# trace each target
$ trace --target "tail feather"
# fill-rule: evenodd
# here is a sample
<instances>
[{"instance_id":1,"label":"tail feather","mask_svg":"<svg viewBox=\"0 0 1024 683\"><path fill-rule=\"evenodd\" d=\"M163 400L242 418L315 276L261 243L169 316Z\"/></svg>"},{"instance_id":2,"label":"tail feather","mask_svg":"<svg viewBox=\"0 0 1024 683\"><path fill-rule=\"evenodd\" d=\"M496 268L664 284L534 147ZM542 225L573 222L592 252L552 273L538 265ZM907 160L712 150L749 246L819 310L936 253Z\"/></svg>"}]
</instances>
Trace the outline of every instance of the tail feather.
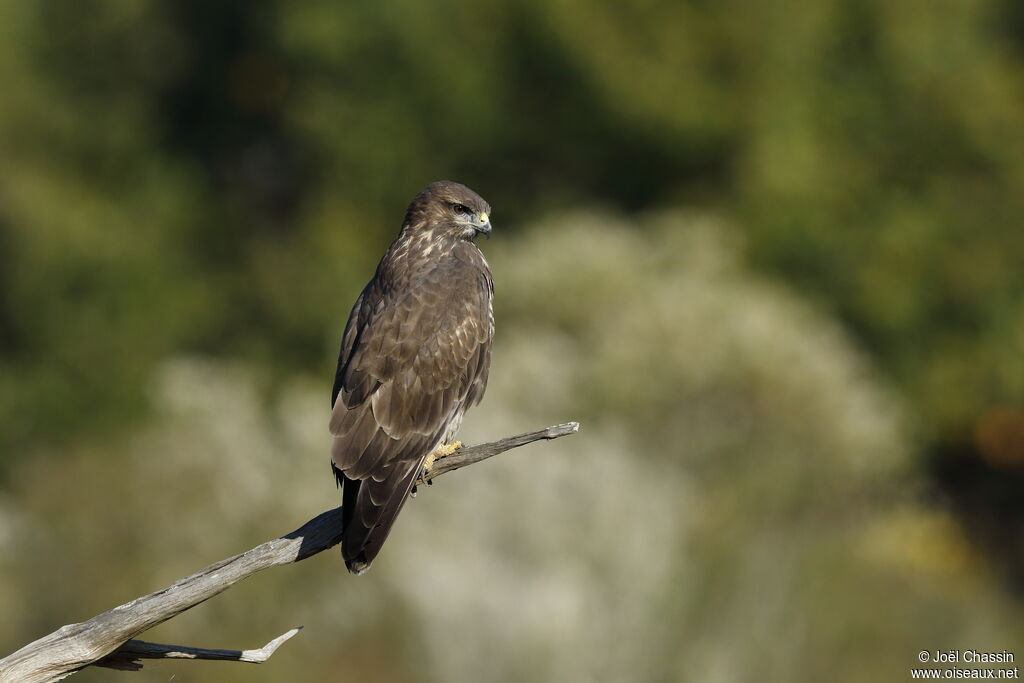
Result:
<instances>
[{"instance_id":1,"label":"tail feather","mask_svg":"<svg viewBox=\"0 0 1024 683\"><path fill-rule=\"evenodd\" d=\"M342 515L342 536L341 553L349 572L360 574L367 570L379 552L404 504L409 497L421 468L421 461L411 461L407 467L395 469L379 484L349 478L336 470L343 492ZM374 496L370 496L370 488L387 490L382 506L374 504L372 498L380 498L380 491L374 491Z\"/></svg>"}]
</instances>

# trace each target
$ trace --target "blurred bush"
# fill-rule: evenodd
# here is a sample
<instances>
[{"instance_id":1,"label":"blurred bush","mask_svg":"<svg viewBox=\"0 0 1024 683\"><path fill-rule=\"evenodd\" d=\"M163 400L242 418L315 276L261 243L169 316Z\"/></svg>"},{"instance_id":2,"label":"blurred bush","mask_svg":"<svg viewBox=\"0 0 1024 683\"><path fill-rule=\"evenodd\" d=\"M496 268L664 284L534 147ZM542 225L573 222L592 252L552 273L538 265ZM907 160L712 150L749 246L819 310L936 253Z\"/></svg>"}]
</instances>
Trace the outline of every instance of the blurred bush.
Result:
<instances>
[{"instance_id":1,"label":"blurred bush","mask_svg":"<svg viewBox=\"0 0 1024 683\"><path fill-rule=\"evenodd\" d=\"M467 419L465 440L477 441L577 417L584 424L579 435L508 455L437 481L410 503L374 570L357 579L348 576L335 552L258 576L148 634L148 639L226 647L255 647L295 624L305 630L261 667L208 663L152 663L140 680L317 681L339 677L376 681L662 680L869 681L905 672L922 643L997 648L1020 642L1020 607L1006 601L993 575L946 513L921 507L903 405L837 325L813 311L788 288L744 268L737 234L711 215L659 214L634 222L593 213L542 220L516 239L486 244L499 278L501 319L489 396ZM90 615L293 527L336 501L325 450L327 409L322 383L293 378L268 407L261 398L262 370L208 359L182 358L164 365L154 386L156 423L122 443L121 469L98 468L90 449L50 455L18 468L15 488L0 502L0 584L7 615L0 636L8 648L67 621ZM85 671L81 680L109 680L110 673Z\"/></svg>"}]
</instances>

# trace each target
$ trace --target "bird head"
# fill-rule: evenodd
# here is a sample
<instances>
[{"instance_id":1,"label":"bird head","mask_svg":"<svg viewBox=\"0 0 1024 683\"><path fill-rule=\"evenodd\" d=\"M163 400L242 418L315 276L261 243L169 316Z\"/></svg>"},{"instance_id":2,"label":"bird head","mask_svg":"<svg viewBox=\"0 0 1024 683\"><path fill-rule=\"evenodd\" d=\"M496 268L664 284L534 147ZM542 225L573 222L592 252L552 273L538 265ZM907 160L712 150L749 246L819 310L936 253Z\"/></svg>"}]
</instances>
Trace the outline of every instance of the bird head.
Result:
<instances>
[{"instance_id":1,"label":"bird head","mask_svg":"<svg viewBox=\"0 0 1024 683\"><path fill-rule=\"evenodd\" d=\"M489 237L491 232L490 213L490 205L471 189L458 183L450 181L439 181L429 185L416 196L409 205L403 227L405 229L417 230L426 229L439 232L438 236L452 237L472 241L479 233Z\"/></svg>"}]
</instances>

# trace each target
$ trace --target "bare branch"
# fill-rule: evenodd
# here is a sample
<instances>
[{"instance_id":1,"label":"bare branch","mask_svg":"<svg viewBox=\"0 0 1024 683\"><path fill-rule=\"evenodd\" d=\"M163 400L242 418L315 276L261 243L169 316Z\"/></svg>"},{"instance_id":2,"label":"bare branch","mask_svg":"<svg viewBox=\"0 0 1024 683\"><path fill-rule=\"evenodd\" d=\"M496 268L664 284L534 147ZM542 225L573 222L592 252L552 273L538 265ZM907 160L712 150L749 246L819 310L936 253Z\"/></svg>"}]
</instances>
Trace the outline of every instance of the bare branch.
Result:
<instances>
[{"instance_id":1,"label":"bare branch","mask_svg":"<svg viewBox=\"0 0 1024 683\"><path fill-rule=\"evenodd\" d=\"M215 563L158 591L136 599L83 622L67 625L27 645L0 661L0 683L40 683L60 680L103 659L127 661L139 656L119 653L137 635L213 597L238 582L264 569L297 562L335 546L340 542L341 508L336 508L320 514L289 534L266 542L244 553ZM577 432L579 424L572 422L486 444L462 448L450 455L437 460L426 476L427 482L448 472L538 440L555 438ZM289 632L258 652L275 647L295 633ZM188 649L171 646L158 646L182 652Z\"/></svg>"},{"instance_id":2,"label":"bare branch","mask_svg":"<svg viewBox=\"0 0 1024 683\"><path fill-rule=\"evenodd\" d=\"M154 643L138 640L130 640L109 655L97 661L92 665L115 669L133 671L143 668L140 659L193 659L237 661L251 663L263 663L275 652L280 645L298 633L300 626L292 629L271 641L261 648L252 650L233 650L198 648Z\"/></svg>"},{"instance_id":3,"label":"bare branch","mask_svg":"<svg viewBox=\"0 0 1024 683\"><path fill-rule=\"evenodd\" d=\"M422 480L428 482L444 474L481 461L515 448L540 440L550 440L574 433L579 430L579 422L569 422L549 427L539 431L522 434L492 442L458 449L450 455L438 458Z\"/></svg>"}]
</instances>

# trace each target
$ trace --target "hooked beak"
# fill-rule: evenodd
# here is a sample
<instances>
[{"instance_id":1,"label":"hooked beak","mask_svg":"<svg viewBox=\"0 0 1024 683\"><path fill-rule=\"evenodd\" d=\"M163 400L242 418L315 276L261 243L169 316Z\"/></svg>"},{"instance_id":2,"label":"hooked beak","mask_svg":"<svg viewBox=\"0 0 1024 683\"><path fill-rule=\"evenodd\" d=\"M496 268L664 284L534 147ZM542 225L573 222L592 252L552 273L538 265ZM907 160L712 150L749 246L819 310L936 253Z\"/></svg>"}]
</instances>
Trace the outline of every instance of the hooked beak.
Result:
<instances>
[{"instance_id":1,"label":"hooked beak","mask_svg":"<svg viewBox=\"0 0 1024 683\"><path fill-rule=\"evenodd\" d=\"M477 223L473 226L477 234L483 234L488 240L492 229L488 214L484 213L479 215Z\"/></svg>"}]
</instances>

